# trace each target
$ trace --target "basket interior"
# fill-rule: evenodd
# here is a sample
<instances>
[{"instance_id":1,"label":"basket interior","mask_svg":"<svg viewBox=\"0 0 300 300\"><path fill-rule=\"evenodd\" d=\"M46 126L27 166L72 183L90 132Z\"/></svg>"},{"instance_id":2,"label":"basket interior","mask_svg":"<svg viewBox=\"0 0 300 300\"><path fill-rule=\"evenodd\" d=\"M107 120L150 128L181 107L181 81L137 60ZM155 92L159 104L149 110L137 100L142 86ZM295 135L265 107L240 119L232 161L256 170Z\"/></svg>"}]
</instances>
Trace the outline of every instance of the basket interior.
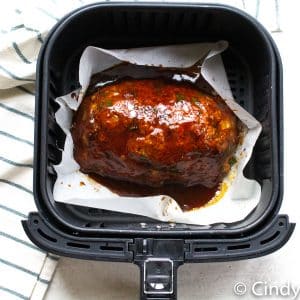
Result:
<instances>
[{"instance_id":1,"label":"basket interior","mask_svg":"<svg viewBox=\"0 0 300 300\"><path fill-rule=\"evenodd\" d=\"M171 8L167 5L160 6L150 5L102 5L98 4L81 10L59 26L49 40L43 59L43 102L47 103L47 116L40 117L48 145L45 153L41 154L40 165L35 167L40 168L39 175L45 178L46 199L42 199L53 212L72 227L102 232L109 229L128 231L151 231L155 230L171 232L175 230L203 230L245 228L261 218L263 214L275 204L278 186L277 145L276 126L276 116L275 112L276 93L271 88L275 80L275 64L270 47L261 33L248 19L228 9L220 7L175 5ZM238 102L261 122L263 130L257 142L251 159L246 168L245 173L248 178L254 178L261 184L262 190L261 198L258 206L249 216L242 221L230 224L215 224L211 227L180 224L172 225L148 219L144 217L58 203L53 201L52 190L56 177L52 166L60 161L65 136L55 121L54 114L58 107L54 100L58 96L66 94L78 87L78 68L80 55L85 48L90 45L106 48L125 48L198 42L216 41L221 39L227 40L231 46L222 56L233 94Z\"/></svg>"}]
</instances>

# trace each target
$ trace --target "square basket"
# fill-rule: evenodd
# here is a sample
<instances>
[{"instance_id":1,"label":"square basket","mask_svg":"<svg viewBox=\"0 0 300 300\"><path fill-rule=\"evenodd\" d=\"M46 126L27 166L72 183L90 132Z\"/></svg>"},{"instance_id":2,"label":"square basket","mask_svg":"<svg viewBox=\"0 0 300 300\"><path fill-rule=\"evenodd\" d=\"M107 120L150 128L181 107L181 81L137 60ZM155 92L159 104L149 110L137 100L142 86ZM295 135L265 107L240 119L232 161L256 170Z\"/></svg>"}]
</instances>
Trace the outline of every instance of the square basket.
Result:
<instances>
[{"instance_id":1,"label":"square basket","mask_svg":"<svg viewBox=\"0 0 300 300\"><path fill-rule=\"evenodd\" d=\"M141 267L141 299L176 299L176 269L182 263L225 261L255 257L267 254L279 248L288 240L294 229L295 224L290 223L287 216L278 214L283 194L283 150L282 69L280 57L272 38L256 20L238 9L222 5L202 4L128 3L101 3L88 5L69 14L59 21L49 34L40 52L37 68L37 80L34 169L34 194L38 212L30 214L28 220L23 222L24 229L34 243L47 251L61 255L84 259L133 262ZM261 198L257 207L242 221L229 224L218 223L211 226L202 226L164 223L144 217L54 202L52 190L57 175L52 166L60 162L65 135L56 123L54 115L58 107L54 100L58 96L66 94L79 86L78 77L79 59L84 49L90 45L111 49L200 42L214 42L222 39L228 41L230 46L222 56L233 94L238 102L262 124L263 129L254 149L252 157L245 170L247 177L257 180L262 188Z\"/></svg>"}]
</instances>

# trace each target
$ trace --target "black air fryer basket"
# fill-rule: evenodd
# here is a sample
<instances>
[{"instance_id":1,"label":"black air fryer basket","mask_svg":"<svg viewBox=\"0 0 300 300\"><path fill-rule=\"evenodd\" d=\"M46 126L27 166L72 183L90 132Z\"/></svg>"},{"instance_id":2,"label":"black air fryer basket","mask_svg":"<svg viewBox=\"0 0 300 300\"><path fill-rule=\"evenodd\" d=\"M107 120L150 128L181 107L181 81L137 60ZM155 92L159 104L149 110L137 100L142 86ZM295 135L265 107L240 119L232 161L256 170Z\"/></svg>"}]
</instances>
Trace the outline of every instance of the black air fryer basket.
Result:
<instances>
[{"instance_id":1,"label":"black air fryer basket","mask_svg":"<svg viewBox=\"0 0 300 300\"><path fill-rule=\"evenodd\" d=\"M38 212L30 214L28 220L23 222L24 229L32 241L41 248L60 255L84 259L131 262L139 265L141 272L141 299L176 299L176 275L177 267L184 263L225 261L243 259L261 256L273 252L285 244L293 232L295 224L289 222L287 215L278 215L283 193L283 149L282 68L279 54L273 41L264 28L251 17L237 9L221 5L199 4L121 3L99 3L83 7L67 15L54 27L44 44L40 53L37 69L36 121L35 134L34 193ZM58 107L54 100L58 96L66 94L78 87L78 73L79 59L84 49L90 45L105 48L126 48L198 42L214 42L221 39L228 40L230 47L222 55L233 93L237 101L261 122L263 129L255 147L252 157L245 171L247 177L256 179L262 187L261 198L257 207L242 221L230 224L215 224L211 227L180 224L170 224L148 219L144 217L54 202L52 191L56 176L52 166L60 162L65 137L55 120L54 114Z\"/></svg>"}]
</instances>

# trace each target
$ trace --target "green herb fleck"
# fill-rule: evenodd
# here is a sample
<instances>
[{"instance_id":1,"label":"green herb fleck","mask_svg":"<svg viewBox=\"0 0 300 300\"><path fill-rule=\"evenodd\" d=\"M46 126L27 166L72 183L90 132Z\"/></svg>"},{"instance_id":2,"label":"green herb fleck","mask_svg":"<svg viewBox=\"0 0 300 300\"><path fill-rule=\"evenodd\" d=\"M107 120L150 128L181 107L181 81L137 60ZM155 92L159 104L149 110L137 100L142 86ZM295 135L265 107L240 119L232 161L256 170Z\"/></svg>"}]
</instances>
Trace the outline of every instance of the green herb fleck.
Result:
<instances>
[{"instance_id":1,"label":"green herb fleck","mask_svg":"<svg viewBox=\"0 0 300 300\"><path fill-rule=\"evenodd\" d=\"M106 99L105 102L105 106L108 107L112 106L113 104L111 99Z\"/></svg>"},{"instance_id":2,"label":"green herb fleck","mask_svg":"<svg viewBox=\"0 0 300 300\"><path fill-rule=\"evenodd\" d=\"M100 102L97 106L99 110L103 109L103 108L112 106L113 104L112 100L110 99L105 99L104 101Z\"/></svg>"},{"instance_id":3,"label":"green herb fleck","mask_svg":"<svg viewBox=\"0 0 300 300\"><path fill-rule=\"evenodd\" d=\"M139 156L141 161L148 162L149 159L148 159L147 155L143 154L139 154L141 155Z\"/></svg>"},{"instance_id":4,"label":"green herb fleck","mask_svg":"<svg viewBox=\"0 0 300 300\"><path fill-rule=\"evenodd\" d=\"M176 93L176 102L179 102L184 100L184 96L182 94L178 93Z\"/></svg>"},{"instance_id":5,"label":"green herb fleck","mask_svg":"<svg viewBox=\"0 0 300 300\"><path fill-rule=\"evenodd\" d=\"M200 108L201 108L201 105L198 98L196 97L192 97L191 102L192 100L192 104L193 103Z\"/></svg>"},{"instance_id":6,"label":"green herb fleck","mask_svg":"<svg viewBox=\"0 0 300 300\"><path fill-rule=\"evenodd\" d=\"M137 124L133 123L129 125L128 130L131 131L135 131L139 129Z\"/></svg>"},{"instance_id":7,"label":"green herb fleck","mask_svg":"<svg viewBox=\"0 0 300 300\"><path fill-rule=\"evenodd\" d=\"M228 162L231 167L237 162L237 160L235 156L232 156L229 160Z\"/></svg>"}]
</instances>

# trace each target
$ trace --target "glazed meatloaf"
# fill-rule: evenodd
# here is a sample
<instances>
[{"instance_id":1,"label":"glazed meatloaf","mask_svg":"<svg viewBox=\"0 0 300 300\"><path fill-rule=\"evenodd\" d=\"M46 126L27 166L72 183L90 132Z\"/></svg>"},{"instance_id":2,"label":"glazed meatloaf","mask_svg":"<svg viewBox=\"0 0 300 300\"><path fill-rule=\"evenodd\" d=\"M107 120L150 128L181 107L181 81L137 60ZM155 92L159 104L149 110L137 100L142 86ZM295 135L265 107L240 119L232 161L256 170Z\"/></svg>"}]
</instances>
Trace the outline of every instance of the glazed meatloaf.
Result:
<instances>
[{"instance_id":1,"label":"glazed meatloaf","mask_svg":"<svg viewBox=\"0 0 300 300\"><path fill-rule=\"evenodd\" d=\"M207 94L190 83L174 81L161 78L149 79L140 79L126 78L97 89L84 98L73 120L72 133L74 144L74 158L79 163L82 173L93 173L106 177L156 187L171 183L189 186L200 184L207 187L214 187L221 181L230 168L230 163L240 139L241 123L220 97Z\"/></svg>"}]
</instances>

